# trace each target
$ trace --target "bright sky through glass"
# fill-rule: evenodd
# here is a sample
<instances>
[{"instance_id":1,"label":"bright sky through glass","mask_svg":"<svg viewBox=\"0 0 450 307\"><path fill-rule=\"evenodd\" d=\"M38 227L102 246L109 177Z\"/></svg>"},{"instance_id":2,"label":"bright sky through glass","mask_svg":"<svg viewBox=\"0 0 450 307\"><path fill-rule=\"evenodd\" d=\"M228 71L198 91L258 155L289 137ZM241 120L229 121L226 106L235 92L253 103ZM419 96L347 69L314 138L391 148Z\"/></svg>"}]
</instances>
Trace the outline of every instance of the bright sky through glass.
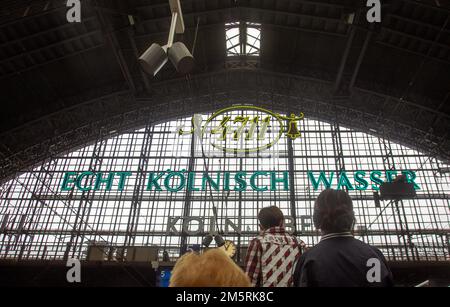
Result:
<instances>
[{"instance_id":1,"label":"bright sky through glass","mask_svg":"<svg viewBox=\"0 0 450 307\"><path fill-rule=\"evenodd\" d=\"M246 23L246 33L240 33L240 22L234 22L225 24L226 44L227 52L227 56L237 56L241 55L254 56L259 56L260 52L261 29L261 25L256 23ZM240 38L244 34L246 41L245 45L240 43Z\"/></svg>"},{"instance_id":2,"label":"bright sky through glass","mask_svg":"<svg viewBox=\"0 0 450 307\"><path fill-rule=\"evenodd\" d=\"M19 173L17 177L0 186L0 224L5 221L8 232L0 234L0 258L17 258L20 253L25 253L28 259L62 259L75 226L83 231L71 248L75 255L84 259L88 244L100 241L116 246L124 244L135 198L139 198L139 209L137 213L134 246L155 245L163 247L173 258L179 254L181 235L165 235L169 217L184 216L186 203L186 190L174 192L149 190L136 191L140 163L146 158L141 170L145 173L189 169L191 159L193 170L199 174L205 171L205 162L211 173L266 170L281 172L289 170L288 144L286 136L266 152L270 157L244 156L228 153L221 157L204 159L194 144L194 156L191 157L192 138L189 134L181 137L176 133L179 127L191 128L191 117L184 117L145 128L136 129L119 135L114 135L69 153L55 156L32 169ZM342 127L336 132L335 127L326 122L305 118L297 126L302 136L293 141L293 184L295 192L295 211L297 225L302 225L302 217L311 216L315 199L323 187L316 191L312 189L307 173L324 171L328 174L336 171L337 150L332 143L337 132L342 143L342 154L347 172L381 170L389 169L387 156L398 170L415 170L420 188L417 199L401 201L402 226L407 222L412 248L422 259L448 259L448 249L443 235L450 227L450 175L439 172L440 168L449 167L440 161L412 149L357 130ZM350 191L357 221L355 229L368 230L359 239L379 247L388 258L405 260L405 240L401 233L397 210L383 201L381 209L374 206L372 189L364 191ZM244 193L212 191L213 200L219 211L219 224L227 217L237 223L240 216L243 231L254 232L258 231L257 213L263 207L276 204L286 216L292 214L290 192L280 189L274 191L259 192L248 190ZM102 189L88 194L78 190L61 192L61 184L65 171L83 172L92 168L99 172L131 171L133 175L129 177L123 191ZM189 216L211 218L211 196L209 191L193 191L190 195ZM299 237L309 245L316 244L321 237L314 230L311 219ZM240 235L231 234L225 237L246 246L254 233ZM200 244L202 236L187 237L187 244ZM253 117L266 115L248 111L238 115ZM279 133L272 124L267 133L270 138ZM259 177L257 182L260 186L270 184L267 178ZM246 145L253 147L261 144L255 139ZM216 118L211 125L218 126L222 118ZM201 186L200 176L195 179L195 186ZM230 134L226 143L233 146ZM203 120L207 119L212 114L203 114ZM145 149L147 140L150 145Z\"/></svg>"}]
</instances>

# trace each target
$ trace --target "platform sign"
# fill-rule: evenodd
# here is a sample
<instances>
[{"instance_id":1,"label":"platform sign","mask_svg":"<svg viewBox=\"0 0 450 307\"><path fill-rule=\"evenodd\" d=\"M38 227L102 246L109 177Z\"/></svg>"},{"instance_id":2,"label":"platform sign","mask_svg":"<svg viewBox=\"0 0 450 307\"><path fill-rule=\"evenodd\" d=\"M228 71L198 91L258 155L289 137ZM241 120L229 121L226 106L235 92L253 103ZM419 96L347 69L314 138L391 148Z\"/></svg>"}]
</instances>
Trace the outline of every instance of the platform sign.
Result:
<instances>
[{"instance_id":1,"label":"platform sign","mask_svg":"<svg viewBox=\"0 0 450 307\"><path fill-rule=\"evenodd\" d=\"M171 275L171 269L169 269L167 268L160 271L159 280L159 287L169 287Z\"/></svg>"}]
</instances>

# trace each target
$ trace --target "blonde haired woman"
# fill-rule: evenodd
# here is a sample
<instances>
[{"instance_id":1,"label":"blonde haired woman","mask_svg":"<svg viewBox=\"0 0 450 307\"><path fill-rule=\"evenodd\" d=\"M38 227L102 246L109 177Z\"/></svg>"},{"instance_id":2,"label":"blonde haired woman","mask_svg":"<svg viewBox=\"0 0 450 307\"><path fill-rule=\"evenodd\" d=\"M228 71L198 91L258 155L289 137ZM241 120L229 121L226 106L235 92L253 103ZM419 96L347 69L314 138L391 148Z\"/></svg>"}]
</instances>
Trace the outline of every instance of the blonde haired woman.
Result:
<instances>
[{"instance_id":1,"label":"blonde haired woman","mask_svg":"<svg viewBox=\"0 0 450 307\"><path fill-rule=\"evenodd\" d=\"M179 258L173 269L170 281L170 287L252 287L249 278L237 264L223 251L219 249L211 249L201 254L191 252L186 254Z\"/></svg>"}]
</instances>

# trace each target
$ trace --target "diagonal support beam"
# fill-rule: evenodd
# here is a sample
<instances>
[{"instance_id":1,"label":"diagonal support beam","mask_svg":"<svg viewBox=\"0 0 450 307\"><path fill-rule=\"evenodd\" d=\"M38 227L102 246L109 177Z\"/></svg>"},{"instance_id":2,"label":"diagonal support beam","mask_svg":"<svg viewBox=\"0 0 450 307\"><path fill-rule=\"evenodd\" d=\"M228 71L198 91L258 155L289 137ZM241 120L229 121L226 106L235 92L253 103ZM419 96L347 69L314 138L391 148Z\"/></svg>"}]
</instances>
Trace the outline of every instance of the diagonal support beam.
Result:
<instances>
[{"instance_id":1,"label":"diagonal support beam","mask_svg":"<svg viewBox=\"0 0 450 307\"><path fill-rule=\"evenodd\" d=\"M102 29L101 29L103 34L108 42L114 54L123 76L130 90L134 93L136 92L136 87L128 65L125 60L124 56L119 44L116 36L113 31L109 27L107 22L100 9L96 9L96 13L100 24Z\"/></svg>"},{"instance_id":2,"label":"diagonal support beam","mask_svg":"<svg viewBox=\"0 0 450 307\"><path fill-rule=\"evenodd\" d=\"M137 61L140 55L136 43L134 35L134 31L133 33L132 30L128 30L130 31L127 31L127 36L130 42L130 44L133 50L133 52L135 56L136 64L138 64ZM137 66L139 67L139 71L146 90L149 95L151 91L150 85L150 82L146 73L140 68L142 66L138 65Z\"/></svg>"},{"instance_id":3,"label":"diagonal support beam","mask_svg":"<svg viewBox=\"0 0 450 307\"><path fill-rule=\"evenodd\" d=\"M341 59L341 60L338 72L336 78L334 86L334 90L335 94L338 92L342 85L342 81L344 72L348 59L350 52L351 46L352 46L356 31L356 27L351 27L350 29L349 36L347 40L343 55Z\"/></svg>"}]
</instances>

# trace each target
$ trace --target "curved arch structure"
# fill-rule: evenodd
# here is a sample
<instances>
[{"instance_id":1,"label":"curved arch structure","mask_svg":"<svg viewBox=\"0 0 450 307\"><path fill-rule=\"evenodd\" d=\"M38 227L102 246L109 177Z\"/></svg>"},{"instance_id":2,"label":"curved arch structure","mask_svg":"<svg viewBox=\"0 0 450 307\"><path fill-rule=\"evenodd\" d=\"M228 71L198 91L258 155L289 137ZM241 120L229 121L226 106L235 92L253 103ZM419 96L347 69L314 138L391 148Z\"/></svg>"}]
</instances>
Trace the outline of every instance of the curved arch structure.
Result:
<instances>
[{"instance_id":1,"label":"curved arch structure","mask_svg":"<svg viewBox=\"0 0 450 307\"><path fill-rule=\"evenodd\" d=\"M344 124L383 137L388 137L411 148L415 148L444 161L449 162L450 143L446 134L427 131L430 121L439 121L444 128L450 126L450 117L446 114L430 108L386 95L362 89L354 88L351 96L343 99L336 98L333 94L333 82L255 69L228 69L221 71L196 75L191 80L181 79L168 80L153 84L151 99L148 95L140 96L130 91L115 91L99 98L93 93L80 99L80 103L1 134L2 144L0 148L0 182L51 156L95 140L102 135L123 132L148 123L155 123L198 112L210 112L220 108L236 104L255 104L282 112L305 112L308 117Z\"/></svg>"},{"instance_id":2,"label":"curved arch structure","mask_svg":"<svg viewBox=\"0 0 450 307\"><path fill-rule=\"evenodd\" d=\"M395 131L377 131L375 123L382 120L374 114L347 108L341 103L318 101L327 91L329 84L305 79L293 79L291 86L285 90L272 83L268 92L269 84L280 80L264 73L237 72L223 75L223 84L242 85L240 90L227 90L208 78L192 80L190 96L181 92L189 84L176 81L165 88L174 91L159 94L164 100L150 102L122 92L91 104L105 108L104 119L82 126L82 114L71 114L81 119L77 129L55 134L54 138L36 147L33 159L26 160L17 155L5 162L21 161L16 167L34 165L12 175L15 167L3 168L8 179L1 185L0 212L1 221L0 258L42 259L89 258L94 248L101 250L104 258L119 260L127 257L125 250L131 246L152 246L159 249L160 257L165 249L173 258L192 244L200 244L202 236L211 229L226 232L225 236L245 247L258 230L256 218L259 209L268 205L278 205L289 218L291 229L310 246L317 243L320 235L313 229L311 217L315 198L324 186L315 189L310 173L317 177L322 170L327 176L348 174L353 185L350 189L357 218L355 233L358 238L377 246L392 260L419 261L449 261L450 176L440 171L449 167L442 160L396 143L396 139L414 140L403 137L418 131L401 123L392 124ZM292 140L284 137L261 157L228 153L223 157L205 158L191 135L180 136L176 133L181 126L190 124L190 115L194 113L209 113L232 103L251 103L284 114L303 112L307 118L298 124L302 137ZM216 173L245 171L250 173L258 171L274 172L278 180L274 186L264 178L257 179L256 185L271 187L263 192L248 188L242 191L216 189L194 178L197 189L164 190L165 180L149 181L168 169L201 174L207 170L214 182ZM378 207L374 201L373 186L369 179L367 189L358 190L351 176L357 171L378 171L385 177L388 170L409 170L415 172L418 187L416 199L393 202L384 201ZM119 103L135 102L128 113L114 116L111 108L114 98ZM95 190L95 178L100 171L102 179L113 172L112 188L108 189L105 181ZM69 171L75 176L87 171L85 178L77 188L66 176ZM353 99L375 99L378 95L356 90ZM116 172L130 172L120 190L121 181ZM210 84L210 92L204 93L196 90L206 87L198 82ZM217 206L218 218L215 228L212 206ZM388 128L393 119L384 119L384 126ZM294 96L294 90L304 93L301 97ZM167 119L167 107L171 110L171 119ZM256 116L253 111L241 115ZM157 190L155 182L164 188ZM337 181L331 185L336 188Z\"/></svg>"}]
</instances>

